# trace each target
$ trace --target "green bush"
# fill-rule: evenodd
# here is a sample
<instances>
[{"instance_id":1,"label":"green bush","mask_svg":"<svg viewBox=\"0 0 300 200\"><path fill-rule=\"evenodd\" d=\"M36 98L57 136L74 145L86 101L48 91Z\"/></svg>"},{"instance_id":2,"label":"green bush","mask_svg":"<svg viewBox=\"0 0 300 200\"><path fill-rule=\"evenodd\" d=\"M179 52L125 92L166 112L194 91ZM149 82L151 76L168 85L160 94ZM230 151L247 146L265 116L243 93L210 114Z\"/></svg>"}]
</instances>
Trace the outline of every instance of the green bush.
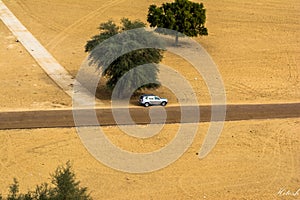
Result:
<instances>
[{"instance_id":1,"label":"green bush","mask_svg":"<svg viewBox=\"0 0 300 200\"><path fill-rule=\"evenodd\" d=\"M51 179L52 187L45 183L40 184L42 185L37 185L34 191L29 191L25 194L19 194L19 185L18 181L14 177L14 182L9 187L9 193L6 198L6 200L91 200L90 194L87 193L87 187L80 187L80 181L76 181L76 176L72 169L70 162L68 161L65 166L60 166L55 170L54 174L51 174ZM4 200L4 199L0 193L0 200Z\"/></svg>"}]
</instances>

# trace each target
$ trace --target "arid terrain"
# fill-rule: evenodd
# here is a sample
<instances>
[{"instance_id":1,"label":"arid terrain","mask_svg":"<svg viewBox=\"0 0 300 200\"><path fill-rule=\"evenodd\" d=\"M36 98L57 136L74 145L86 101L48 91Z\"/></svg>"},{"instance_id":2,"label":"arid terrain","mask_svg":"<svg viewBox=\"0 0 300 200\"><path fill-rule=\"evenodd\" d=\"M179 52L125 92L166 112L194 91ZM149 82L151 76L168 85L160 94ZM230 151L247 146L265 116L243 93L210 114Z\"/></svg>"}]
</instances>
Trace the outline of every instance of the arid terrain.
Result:
<instances>
[{"instance_id":1,"label":"arid terrain","mask_svg":"<svg viewBox=\"0 0 300 200\"><path fill-rule=\"evenodd\" d=\"M197 155L207 131L209 123L201 123L193 144L181 158L169 166L156 172L141 174L132 174L116 171L100 163L89 154L82 144L74 129L46 129L0 130L0 193L6 194L8 186L15 176L19 181L21 191L34 188L36 184L49 181L49 173L53 172L57 166L70 160L79 179L91 192L93 199L272 199L299 199L300 195L296 196L281 196L277 193L282 189L297 191L300 187L300 118L292 119L258 120L226 122L219 141L211 153L205 159L199 159ZM243 0L220 0L216 1L204 0L203 2L207 10L207 20L208 36L195 38L208 52L216 64L223 80L228 104L285 103L300 101L300 69L299 65L300 57L300 3L295 0L261 0L257 1ZM128 0L90 0L86 1L72 0L63 1L59 0L2 0L6 5L26 27L57 60L63 66L75 77L79 68L87 55L84 51L84 45L92 36L98 33L97 26L111 18L117 22L123 17L140 20L146 22L147 10L150 4L160 4L168 1ZM30 55L0 20L0 111L67 108L72 106L72 100L43 71ZM104 131L113 142L124 149L135 152L153 151L162 147L170 141L178 129L179 124L165 125L161 133L148 139L136 139L121 132L118 127L103 127ZM163 63L175 69L189 81L196 93L200 104L210 104L210 97L204 81L191 65L181 58L168 52L164 56ZM163 88L156 91L159 95L166 95L176 105L176 98Z\"/></svg>"},{"instance_id":2,"label":"arid terrain","mask_svg":"<svg viewBox=\"0 0 300 200\"><path fill-rule=\"evenodd\" d=\"M286 119L284 120L267 120L257 121L227 122L218 143L211 153L205 158L200 160L196 154L201 146L209 124L201 123L195 139L192 145L184 155L174 163L163 169L155 172L142 174L132 174L116 171L96 161L85 149L77 135L75 129L45 129L0 131L1 153L1 177L0 186L3 194L11 181L13 176L19 179L22 191L32 188L37 184L49 180L49 173L53 172L58 164L62 164L70 160L80 181L91 190L94 199L206 199L267 199L283 199L277 194L282 187L291 190L297 190L300 184L299 173L300 159L299 155L300 145L299 127L300 123L299 119ZM135 139L124 134L116 127L106 127L102 129L113 143L124 149L136 152L152 151L158 149L167 144L177 131L179 125L166 125L165 129L158 135L146 140ZM284 199L296 199L298 198L285 197Z\"/></svg>"}]
</instances>

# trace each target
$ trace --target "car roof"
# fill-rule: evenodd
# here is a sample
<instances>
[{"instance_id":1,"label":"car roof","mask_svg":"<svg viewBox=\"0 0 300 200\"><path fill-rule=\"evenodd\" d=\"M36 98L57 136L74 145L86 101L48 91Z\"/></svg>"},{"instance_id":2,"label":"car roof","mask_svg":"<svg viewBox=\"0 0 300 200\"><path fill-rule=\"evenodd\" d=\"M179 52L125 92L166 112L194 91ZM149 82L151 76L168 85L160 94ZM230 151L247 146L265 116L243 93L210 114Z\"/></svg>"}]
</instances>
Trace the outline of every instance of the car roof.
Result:
<instances>
[{"instance_id":1,"label":"car roof","mask_svg":"<svg viewBox=\"0 0 300 200\"><path fill-rule=\"evenodd\" d=\"M140 95L143 96L157 96L153 94L142 94L144 95Z\"/></svg>"}]
</instances>

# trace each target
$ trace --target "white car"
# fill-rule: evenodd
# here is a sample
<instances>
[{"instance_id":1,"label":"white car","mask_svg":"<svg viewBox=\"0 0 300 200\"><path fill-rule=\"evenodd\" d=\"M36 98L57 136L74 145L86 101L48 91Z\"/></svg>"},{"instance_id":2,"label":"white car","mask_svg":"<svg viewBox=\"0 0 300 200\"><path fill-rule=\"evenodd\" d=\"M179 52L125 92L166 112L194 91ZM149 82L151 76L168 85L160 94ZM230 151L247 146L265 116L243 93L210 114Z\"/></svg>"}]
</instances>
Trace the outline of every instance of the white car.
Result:
<instances>
[{"instance_id":1,"label":"white car","mask_svg":"<svg viewBox=\"0 0 300 200\"><path fill-rule=\"evenodd\" d=\"M169 101L165 98L161 98L152 94L144 94L146 95L141 95L139 101L140 104L145 106L146 107L147 107L151 105L159 105L166 106L166 105L168 102Z\"/></svg>"}]
</instances>

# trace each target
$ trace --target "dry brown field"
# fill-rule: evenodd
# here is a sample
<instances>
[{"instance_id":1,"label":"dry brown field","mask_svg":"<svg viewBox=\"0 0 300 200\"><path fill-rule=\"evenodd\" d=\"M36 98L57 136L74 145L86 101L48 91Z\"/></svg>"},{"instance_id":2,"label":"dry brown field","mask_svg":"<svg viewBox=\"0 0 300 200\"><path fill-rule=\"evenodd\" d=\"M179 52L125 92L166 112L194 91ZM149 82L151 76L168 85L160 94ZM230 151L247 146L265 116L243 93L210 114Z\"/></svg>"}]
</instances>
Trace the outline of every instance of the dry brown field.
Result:
<instances>
[{"instance_id":1,"label":"dry brown field","mask_svg":"<svg viewBox=\"0 0 300 200\"><path fill-rule=\"evenodd\" d=\"M285 188L293 191L299 188L300 181L299 177L300 163L300 137L299 133L300 119L286 119L282 120L270 120L235 122L226 122L224 129L218 143L210 154L202 160L196 154L199 150L207 131L209 123L201 123L194 142L184 155L170 166L151 173L137 174L126 173L114 170L100 163L91 156L83 146L74 129L45 129L0 131L0 141L2 145L0 151L1 156L0 169L1 173L0 186L2 193L7 192L8 184L12 182L12 177L16 177L20 181L21 191L34 188L36 184L43 182L49 182L49 174L53 172L57 166L71 160L77 177L83 185L87 186L95 199L267 199L297 199L289 196L284 198L277 194L281 188ZM141 140L135 139L124 134L116 127L104 127L104 131L112 142L122 148L135 152L153 151L162 147L172 138L179 125L167 125L162 133L149 139Z\"/></svg>"},{"instance_id":2,"label":"dry brown field","mask_svg":"<svg viewBox=\"0 0 300 200\"><path fill-rule=\"evenodd\" d=\"M21 191L32 189L35 185L49 180L49 173L53 172L58 165L70 160L79 180L90 189L93 199L271 199L299 199L300 196L278 196L278 191L283 188L295 191L300 188L300 119L280 119L276 120L262 120L227 122L217 145L207 157L201 160L196 155L204 139L209 123L201 123L195 141L185 154L173 164L159 171L143 174L130 174L116 171L96 161L85 149L77 135L75 129L45 129L0 131L0 193L6 194L8 185L15 176L20 181ZM195 38L209 53L218 67L224 83L228 103L263 103L300 102L300 69L299 65L300 57L300 2L296 0L261 0L257 1L245 0L203 0L207 13L207 25L210 36ZM72 0L2 0L8 7L28 29L65 68L74 76L87 55L84 51L84 45L89 38L98 33L97 28L100 23L112 19L116 21L124 17L146 21L147 7L154 3L158 5L167 1L134 0L90 0L86 1ZM71 100L42 70L0 20L0 110L19 110L71 107ZM105 127L104 130L112 141L123 148L136 152L159 149L173 137L179 125L167 125L160 135L144 140L138 140L127 136L116 127ZM210 98L204 81L186 61L167 52L162 63L174 68L191 83L201 104L210 104ZM163 88L157 93L168 94ZM176 101L173 96L166 96L172 100Z\"/></svg>"}]
</instances>

